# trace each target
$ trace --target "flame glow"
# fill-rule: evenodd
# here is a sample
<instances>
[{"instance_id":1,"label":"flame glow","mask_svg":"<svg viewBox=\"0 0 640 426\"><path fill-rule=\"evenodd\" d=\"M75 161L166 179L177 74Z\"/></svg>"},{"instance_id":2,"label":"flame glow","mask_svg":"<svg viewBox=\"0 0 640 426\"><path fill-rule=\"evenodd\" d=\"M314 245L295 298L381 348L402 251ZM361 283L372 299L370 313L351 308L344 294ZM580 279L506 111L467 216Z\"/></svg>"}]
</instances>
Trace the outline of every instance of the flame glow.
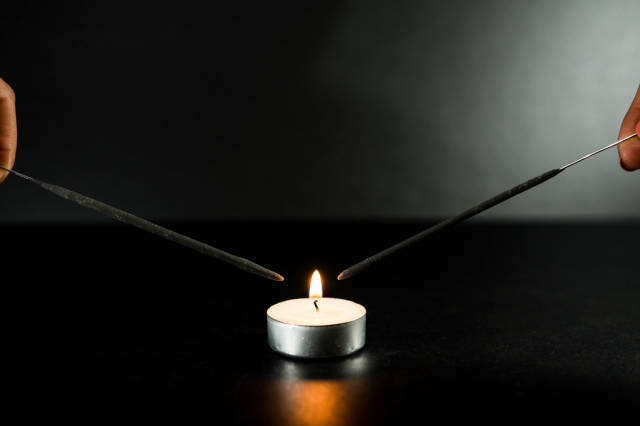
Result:
<instances>
[{"instance_id":1,"label":"flame glow","mask_svg":"<svg viewBox=\"0 0 640 426\"><path fill-rule=\"evenodd\" d=\"M313 273L310 281L309 298L322 298L322 282L320 274L318 270L315 270Z\"/></svg>"}]
</instances>

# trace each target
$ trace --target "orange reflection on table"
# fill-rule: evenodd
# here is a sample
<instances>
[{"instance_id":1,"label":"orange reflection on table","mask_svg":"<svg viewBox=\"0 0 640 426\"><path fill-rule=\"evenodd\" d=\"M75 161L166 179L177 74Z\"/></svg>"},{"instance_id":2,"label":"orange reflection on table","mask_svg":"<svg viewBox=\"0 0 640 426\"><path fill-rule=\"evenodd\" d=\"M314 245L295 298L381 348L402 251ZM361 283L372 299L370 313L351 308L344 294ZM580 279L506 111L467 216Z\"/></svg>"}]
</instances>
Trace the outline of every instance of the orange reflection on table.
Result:
<instances>
[{"instance_id":1,"label":"orange reflection on table","mask_svg":"<svg viewBox=\"0 0 640 426\"><path fill-rule=\"evenodd\" d=\"M285 424L312 425L338 425L349 424L350 416L354 409L353 405L354 383L346 383L341 380L301 380L303 381L283 382L279 383L277 387L280 398L279 404L282 411L281 421Z\"/></svg>"},{"instance_id":2,"label":"orange reflection on table","mask_svg":"<svg viewBox=\"0 0 640 426\"><path fill-rule=\"evenodd\" d=\"M318 365L300 363L284 359L280 366L280 377L269 380L246 383L242 390L242 400L258 402L255 406L245 408L244 414L254 422L283 426L294 425L302 425L306 426L319 425L340 426L344 425L373 424L380 420L373 418L374 394L380 395L384 392L373 392L370 380L357 373L367 367L366 356L358 356L335 363L340 367L342 374L330 378L319 376L309 377L309 371ZM335 368L327 367L327 370L335 372Z\"/></svg>"}]
</instances>

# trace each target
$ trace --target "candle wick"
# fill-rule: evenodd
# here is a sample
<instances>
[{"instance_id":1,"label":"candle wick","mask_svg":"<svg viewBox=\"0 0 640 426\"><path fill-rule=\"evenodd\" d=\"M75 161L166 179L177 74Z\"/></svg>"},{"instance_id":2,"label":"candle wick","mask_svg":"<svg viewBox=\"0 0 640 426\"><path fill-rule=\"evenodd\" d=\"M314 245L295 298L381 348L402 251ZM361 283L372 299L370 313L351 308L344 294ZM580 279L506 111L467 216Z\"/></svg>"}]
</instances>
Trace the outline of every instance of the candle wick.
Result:
<instances>
[{"instance_id":1,"label":"candle wick","mask_svg":"<svg viewBox=\"0 0 640 426\"><path fill-rule=\"evenodd\" d=\"M318 302L317 300L314 300L314 304L316 311L319 311Z\"/></svg>"}]
</instances>

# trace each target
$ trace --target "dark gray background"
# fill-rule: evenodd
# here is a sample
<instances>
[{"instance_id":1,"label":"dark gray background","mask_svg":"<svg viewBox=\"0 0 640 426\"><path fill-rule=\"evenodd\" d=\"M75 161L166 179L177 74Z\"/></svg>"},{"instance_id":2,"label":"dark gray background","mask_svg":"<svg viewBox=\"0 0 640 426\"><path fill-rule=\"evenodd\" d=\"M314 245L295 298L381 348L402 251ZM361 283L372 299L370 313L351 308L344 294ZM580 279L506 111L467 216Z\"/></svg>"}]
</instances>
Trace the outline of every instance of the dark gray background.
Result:
<instances>
[{"instance_id":1,"label":"dark gray background","mask_svg":"<svg viewBox=\"0 0 640 426\"><path fill-rule=\"evenodd\" d=\"M616 138L621 120L640 81L639 1L432 1L395 2L357 1L278 4L269 1L238 4L145 2L58 5L23 2L3 6L0 15L0 73L18 92L19 146L16 169L157 220L190 220L299 218L431 218L451 214L548 169L560 166ZM519 219L632 219L640 217L639 177L619 170L615 151L610 151L487 213L482 218ZM33 221L98 221L104 219L11 178L0 187L0 222Z\"/></svg>"}]
</instances>

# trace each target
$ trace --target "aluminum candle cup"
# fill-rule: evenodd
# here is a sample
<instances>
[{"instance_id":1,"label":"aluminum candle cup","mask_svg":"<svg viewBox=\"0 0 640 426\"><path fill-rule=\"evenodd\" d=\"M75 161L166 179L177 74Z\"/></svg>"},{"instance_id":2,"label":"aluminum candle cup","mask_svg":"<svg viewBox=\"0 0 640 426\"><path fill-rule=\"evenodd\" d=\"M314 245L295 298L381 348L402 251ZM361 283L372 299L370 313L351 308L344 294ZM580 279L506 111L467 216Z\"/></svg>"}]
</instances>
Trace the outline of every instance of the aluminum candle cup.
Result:
<instances>
[{"instance_id":1,"label":"aluminum candle cup","mask_svg":"<svg viewBox=\"0 0 640 426\"><path fill-rule=\"evenodd\" d=\"M362 348L365 344L366 330L366 309L361 305L344 299L324 298L315 299L307 298L287 300L271 306L267 311L267 325L268 343L273 350L282 354L294 357L307 358L318 358L346 356Z\"/></svg>"},{"instance_id":2,"label":"aluminum candle cup","mask_svg":"<svg viewBox=\"0 0 640 426\"><path fill-rule=\"evenodd\" d=\"M363 306L348 300L322 297L322 286L319 271L313 273L310 285L309 298L287 300L271 306L267 311L267 330L269 346L276 352L289 356L303 358L320 358L346 356L362 348L365 344L366 328L366 310Z\"/></svg>"}]
</instances>

